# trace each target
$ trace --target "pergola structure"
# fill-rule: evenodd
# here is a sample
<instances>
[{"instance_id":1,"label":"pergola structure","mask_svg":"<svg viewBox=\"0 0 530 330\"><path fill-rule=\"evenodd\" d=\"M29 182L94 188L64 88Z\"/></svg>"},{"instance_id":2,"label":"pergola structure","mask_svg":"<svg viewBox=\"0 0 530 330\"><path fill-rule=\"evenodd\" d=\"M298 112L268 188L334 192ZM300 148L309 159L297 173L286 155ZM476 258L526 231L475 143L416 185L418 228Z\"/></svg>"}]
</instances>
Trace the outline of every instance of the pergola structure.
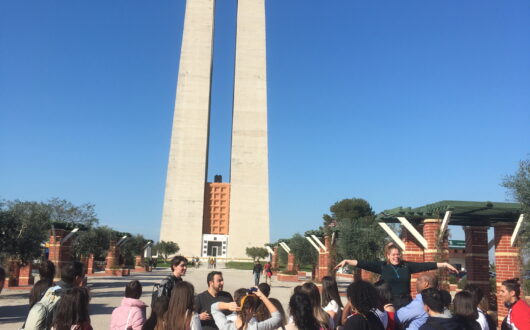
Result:
<instances>
[{"instance_id":1,"label":"pergola structure","mask_svg":"<svg viewBox=\"0 0 530 330\"><path fill-rule=\"evenodd\" d=\"M495 246L496 278L497 288L505 279L519 277L521 273L519 247L517 243L517 239L524 217L521 204L515 203L458 201L442 201L415 208L406 208L400 207L384 211L377 216L380 225L396 243L403 249L404 259L410 261L424 262L431 261L448 261L448 245L446 231L448 225L458 225L464 227L466 244L465 252L468 283L480 286L488 297L490 290L489 277L489 262L488 251ZM499 320L503 319L507 311L502 301L497 302ZM387 223L401 223L403 230L399 237ZM487 231L489 227L494 227L494 239L488 242Z\"/></svg>"}]
</instances>

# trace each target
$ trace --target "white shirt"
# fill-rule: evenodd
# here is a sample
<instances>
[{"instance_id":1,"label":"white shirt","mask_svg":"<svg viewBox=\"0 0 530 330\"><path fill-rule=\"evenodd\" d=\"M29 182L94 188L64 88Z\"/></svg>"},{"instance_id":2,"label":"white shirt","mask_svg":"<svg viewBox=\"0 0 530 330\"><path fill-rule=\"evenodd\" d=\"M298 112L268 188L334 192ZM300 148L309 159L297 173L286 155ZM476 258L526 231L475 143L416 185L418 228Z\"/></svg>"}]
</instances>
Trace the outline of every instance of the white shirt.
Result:
<instances>
[{"instance_id":1,"label":"white shirt","mask_svg":"<svg viewBox=\"0 0 530 330\"><path fill-rule=\"evenodd\" d=\"M478 312L478 317L476 321L480 324L482 330L489 330L489 326L486 317L482 311L483 310L481 310L477 308Z\"/></svg>"}]
</instances>

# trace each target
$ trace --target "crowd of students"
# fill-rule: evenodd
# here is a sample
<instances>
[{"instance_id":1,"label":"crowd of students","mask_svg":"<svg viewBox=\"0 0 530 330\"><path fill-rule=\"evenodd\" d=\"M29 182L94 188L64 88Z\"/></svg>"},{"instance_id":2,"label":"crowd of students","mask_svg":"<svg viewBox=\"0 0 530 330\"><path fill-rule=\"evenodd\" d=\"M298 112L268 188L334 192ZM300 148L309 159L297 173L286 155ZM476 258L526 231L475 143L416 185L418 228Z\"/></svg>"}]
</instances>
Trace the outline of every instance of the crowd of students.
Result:
<instances>
[{"instance_id":1,"label":"crowd of students","mask_svg":"<svg viewBox=\"0 0 530 330\"><path fill-rule=\"evenodd\" d=\"M312 282L307 282L294 288L288 303L288 312L284 311L281 302L271 297L271 285L260 282L256 287L235 289L233 295L223 290L224 281L222 272L212 271L207 276L208 290L197 294L192 284L183 280L187 267L187 259L179 256L172 259L171 274L156 285L151 298L151 313L147 319L147 305L141 301L142 285L138 280L130 281L125 287L124 297L120 305L111 314L110 329L156 330L241 329L305 329L312 330L335 329L384 330L405 329L436 330L445 329L452 330L463 329L467 330L496 329L496 323L478 307L483 294L479 286L469 285L452 299L449 292L439 289L437 278L430 273L422 273L416 281L417 296L402 308L395 308L392 287L388 282L381 280L373 284L362 280L355 281L347 287L347 304L342 304L337 283L333 277L323 277L321 289ZM22 329L92 330L89 313L89 293L85 286L85 274L82 263L75 261L61 266L61 281L53 283L55 268L52 262L44 262L40 268L41 280L35 284L30 294L30 312ZM530 307L520 297L520 285L516 279L503 281L498 292L498 298L505 302L509 312L502 325L502 329L530 329ZM0 291L3 284L4 271L0 267Z\"/></svg>"}]
</instances>

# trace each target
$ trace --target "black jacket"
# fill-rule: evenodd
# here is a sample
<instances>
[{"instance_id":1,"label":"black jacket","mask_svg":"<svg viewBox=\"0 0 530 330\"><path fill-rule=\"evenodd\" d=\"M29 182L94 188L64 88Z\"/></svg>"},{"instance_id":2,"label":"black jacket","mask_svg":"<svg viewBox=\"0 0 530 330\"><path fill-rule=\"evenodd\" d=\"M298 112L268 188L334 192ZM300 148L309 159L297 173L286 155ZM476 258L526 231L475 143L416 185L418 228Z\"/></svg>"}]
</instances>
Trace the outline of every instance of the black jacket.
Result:
<instances>
[{"instance_id":1,"label":"black jacket","mask_svg":"<svg viewBox=\"0 0 530 330\"><path fill-rule=\"evenodd\" d=\"M419 330L461 330L465 329L462 324L459 323L457 319L453 317L449 318L437 317L429 316L426 322L421 326L420 326Z\"/></svg>"}]
</instances>

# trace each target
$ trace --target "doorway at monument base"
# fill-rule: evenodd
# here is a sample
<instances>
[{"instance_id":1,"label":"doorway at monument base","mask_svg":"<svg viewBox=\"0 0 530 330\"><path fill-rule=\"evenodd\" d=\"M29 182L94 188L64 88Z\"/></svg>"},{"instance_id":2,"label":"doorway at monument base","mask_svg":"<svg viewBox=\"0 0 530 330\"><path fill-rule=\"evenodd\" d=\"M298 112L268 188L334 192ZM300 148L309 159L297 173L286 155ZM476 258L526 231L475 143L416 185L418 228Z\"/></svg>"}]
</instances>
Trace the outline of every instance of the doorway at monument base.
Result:
<instances>
[{"instance_id":1,"label":"doorway at monument base","mask_svg":"<svg viewBox=\"0 0 530 330\"><path fill-rule=\"evenodd\" d=\"M226 255L228 239L228 235L203 234L202 256L203 257L207 257L212 256L217 257L226 258L227 254Z\"/></svg>"}]
</instances>

